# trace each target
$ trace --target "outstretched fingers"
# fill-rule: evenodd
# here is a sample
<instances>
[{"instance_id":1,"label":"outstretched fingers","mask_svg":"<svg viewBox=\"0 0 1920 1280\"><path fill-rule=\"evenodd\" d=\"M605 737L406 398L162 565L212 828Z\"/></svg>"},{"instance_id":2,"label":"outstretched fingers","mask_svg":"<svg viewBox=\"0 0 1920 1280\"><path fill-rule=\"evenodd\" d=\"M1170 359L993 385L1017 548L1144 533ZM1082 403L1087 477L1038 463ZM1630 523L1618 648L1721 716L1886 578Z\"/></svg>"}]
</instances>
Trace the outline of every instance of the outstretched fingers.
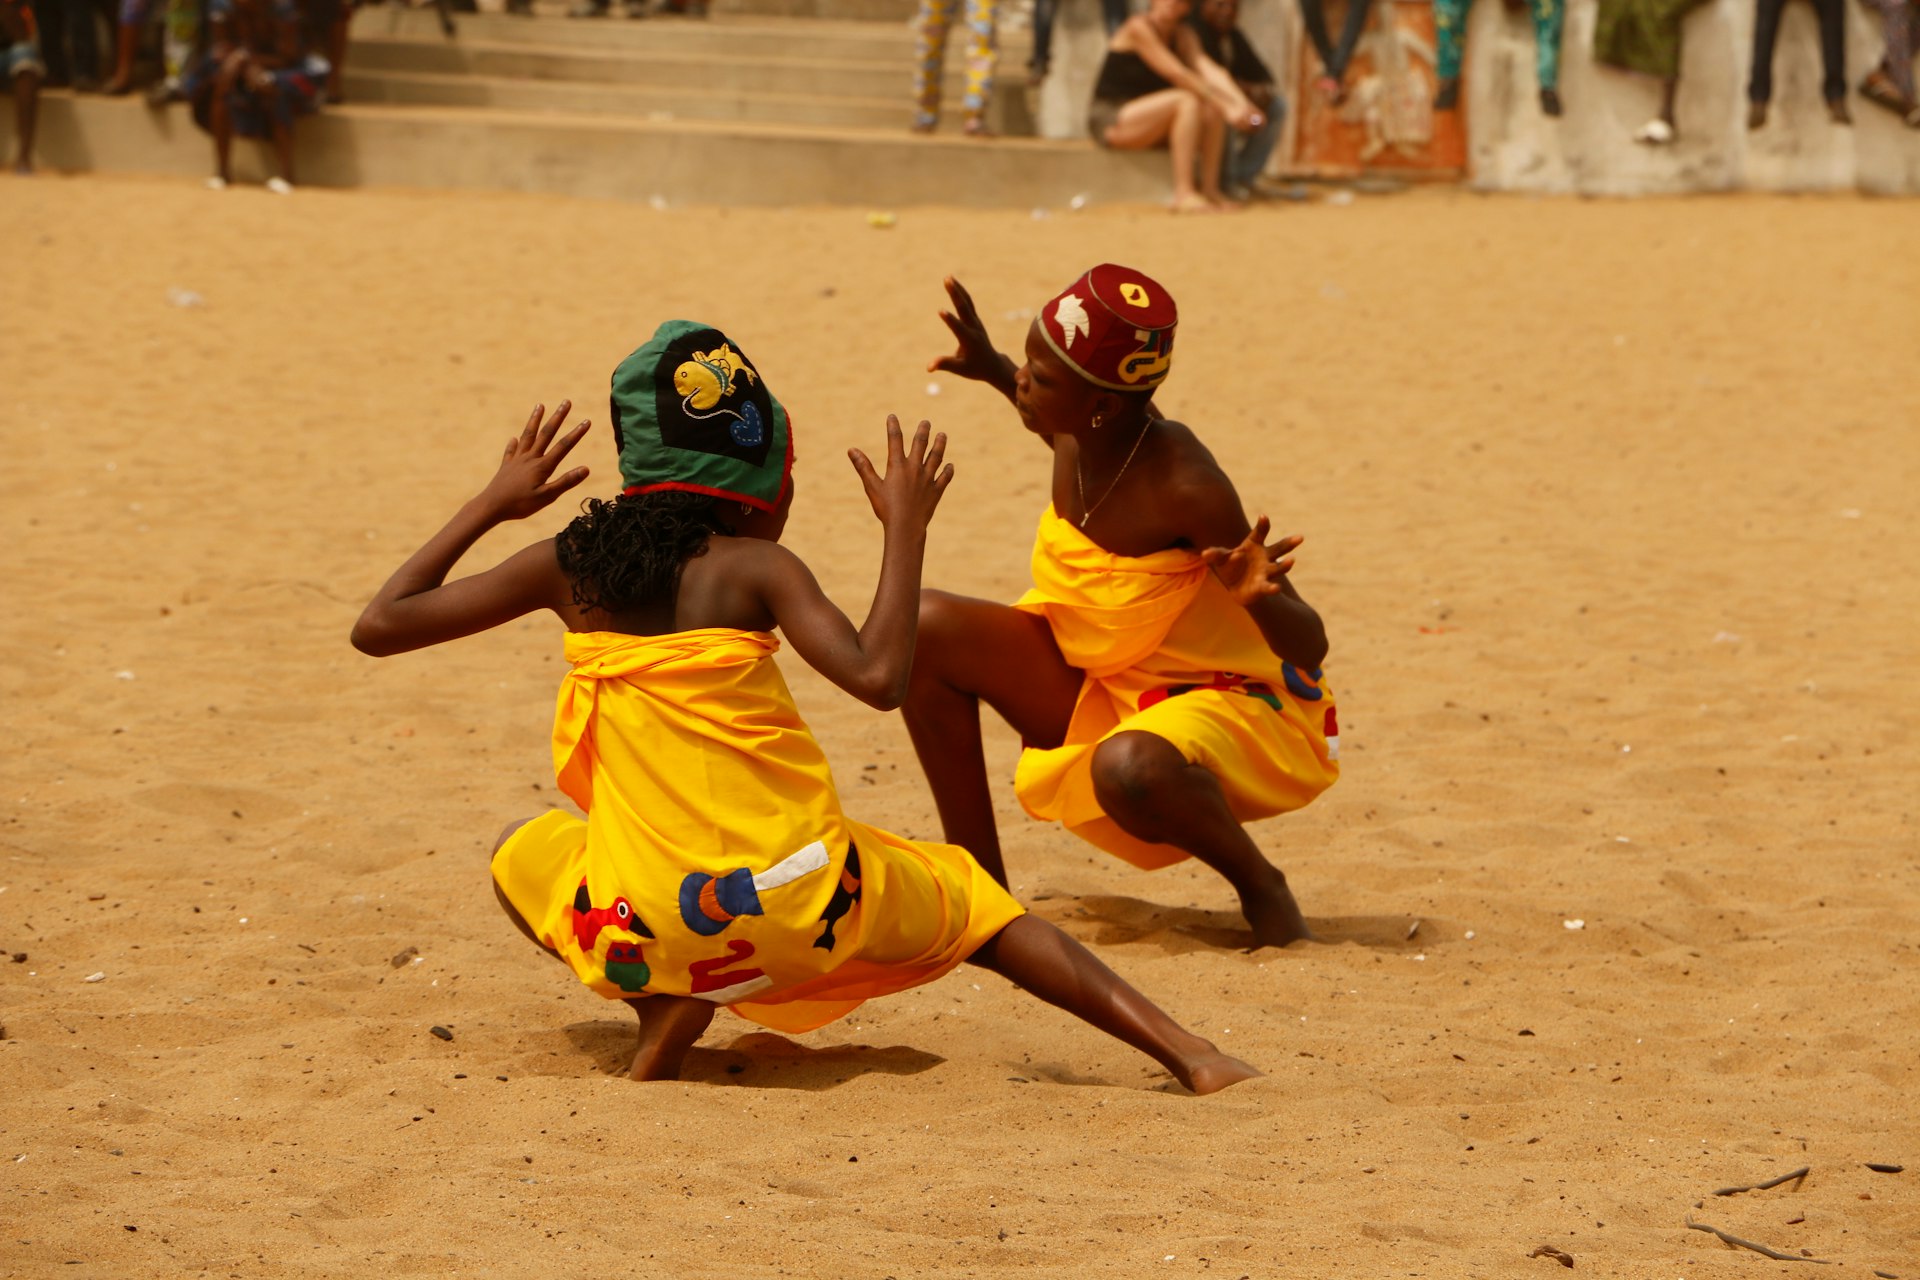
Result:
<instances>
[{"instance_id":1,"label":"outstretched fingers","mask_svg":"<svg viewBox=\"0 0 1920 1280\"><path fill-rule=\"evenodd\" d=\"M562 399L544 425L540 426L532 442L536 450L545 451L571 409L570 401Z\"/></svg>"}]
</instances>

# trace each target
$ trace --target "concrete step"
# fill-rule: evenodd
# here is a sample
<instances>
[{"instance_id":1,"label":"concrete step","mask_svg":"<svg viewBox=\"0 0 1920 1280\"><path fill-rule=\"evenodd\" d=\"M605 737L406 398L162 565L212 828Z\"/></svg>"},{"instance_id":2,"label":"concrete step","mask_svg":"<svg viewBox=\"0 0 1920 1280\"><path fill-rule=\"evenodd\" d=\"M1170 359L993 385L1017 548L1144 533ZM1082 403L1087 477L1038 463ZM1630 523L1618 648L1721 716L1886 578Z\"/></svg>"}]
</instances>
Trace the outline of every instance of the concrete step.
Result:
<instances>
[{"instance_id":1,"label":"concrete step","mask_svg":"<svg viewBox=\"0 0 1920 1280\"><path fill-rule=\"evenodd\" d=\"M353 104L371 104L491 107L519 111L562 112L647 118L652 120L695 119L719 121L752 121L885 131L906 129L912 111L902 95L884 99L711 91L665 87L362 70L350 61L346 75L347 96ZM958 128L958 118L949 118L944 127Z\"/></svg>"},{"instance_id":2,"label":"concrete step","mask_svg":"<svg viewBox=\"0 0 1920 1280\"><path fill-rule=\"evenodd\" d=\"M911 115L910 63L899 59L824 59L804 55L706 58L653 50L606 51L582 47L482 42L477 40L431 41L374 36L355 39L346 61L349 72L438 77L442 82L463 78L573 85L575 92L552 94L544 102L531 86L497 98L446 88L429 91L421 80L392 92L370 87L380 101L495 102L522 109L578 110L593 86L640 88L661 95L659 105L642 109L675 111L673 95L685 94L688 115L903 128ZM1037 132L1023 79L1000 77L986 111L989 127L1005 135L1031 136ZM851 99L859 107L838 120L782 113L782 101L837 98ZM957 68L943 78L945 103L957 112L965 87ZM876 103L897 104L891 119L875 114ZM735 108L717 112L701 104L731 101Z\"/></svg>"},{"instance_id":3,"label":"concrete step","mask_svg":"<svg viewBox=\"0 0 1920 1280\"><path fill-rule=\"evenodd\" d=\"M603 52L629 50L715 58L801 56L837 60L898 61L910 66L916 50L917 32L911 23L884 23L800 18L725 16L697 19L669 15L633 21L620 16L577 20L550 12L530 17L488 12L456 15L455 41L471 40L493 45L526 44L550 47L588 48ZM432 9L385 6L358 9L351 26L354 36L446 42ZM1031 32L1003 27L999 33L1000 63L1024 68L1031 49ZM948 58L956 61L960 52L959 32L950 37Z\"/></svg>"},{"instance_id":4,"label":"concrete step","mask_svg":"<svg viewBox=\"0 0 1920 1280\"><path fill-rule=\"evenodd\" d=\"M848 205L869 210L941 205L1065 211L1073 202L1158 201L1166 196L1167 161L1164 153L1112 153L1085 145L1028 138L976 139L786 125L538 113L481 107L346 105L299 122L296 132L298 175L304 185L516 190L683 205ZM156 113L138 101L49 91L43 95L37 151L45 169L205 176L212 171L212 144L178 105ZM263 178L269 160L266 148L243 143L234 150L237 180ZM0 103L0 137L13 128L11 99Z\"/></svg>"}]
</instances>

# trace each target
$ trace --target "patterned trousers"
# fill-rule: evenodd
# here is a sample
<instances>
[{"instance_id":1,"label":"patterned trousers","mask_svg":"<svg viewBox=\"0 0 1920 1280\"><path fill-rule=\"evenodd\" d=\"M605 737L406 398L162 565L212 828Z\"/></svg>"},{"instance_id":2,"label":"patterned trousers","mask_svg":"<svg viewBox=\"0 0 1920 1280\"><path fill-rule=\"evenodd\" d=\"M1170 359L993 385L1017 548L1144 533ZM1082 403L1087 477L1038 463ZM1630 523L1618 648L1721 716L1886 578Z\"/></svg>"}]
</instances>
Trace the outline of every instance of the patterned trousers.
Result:
<instances>
[{"instance_id":1,"label":"patterned trousers","mask_svg":"<svg viewBox=\"0 0 1920 1280\"><path fill-rule=\"evenodd\" d=\"M959 11L962 0L922 0L917 23L919 33L915 77L916 127L929 128L937 122L940 110L945 52L949 31ZM967 35L964 110L969 121L982 120L993 91L997 49L995 0L965 0Z\"/></svg>"},{"instance_id":2,"label":"patterned trousers","mask_svg":"<svg viewBox=\"0 0 1920 1280\"><path fill-rule=\"evenodd\" d=\"M1536 67L1539 86L1544 89L1557 89L1560 46L1565 13L1565 0L1528 0L1536 37ZM1472 0L1434 0L1436 35L1436 74L1442 81L1458 79L1463 58L1466 21Z\"/></svg>"},{"instance_id":3,"label":"patterned trousers","mask_svg":"<svg viewBox=\"0 0 1920 1280\"><path fill-rule=\"evenodd\" d=\"M1917 39L1920 35L1920 7L1911 0L1866 0L1867 7L1881 16L1886 50L1880 66L1909 104L1915 101L1914 61Z\"/></svg>"}]
</instances>

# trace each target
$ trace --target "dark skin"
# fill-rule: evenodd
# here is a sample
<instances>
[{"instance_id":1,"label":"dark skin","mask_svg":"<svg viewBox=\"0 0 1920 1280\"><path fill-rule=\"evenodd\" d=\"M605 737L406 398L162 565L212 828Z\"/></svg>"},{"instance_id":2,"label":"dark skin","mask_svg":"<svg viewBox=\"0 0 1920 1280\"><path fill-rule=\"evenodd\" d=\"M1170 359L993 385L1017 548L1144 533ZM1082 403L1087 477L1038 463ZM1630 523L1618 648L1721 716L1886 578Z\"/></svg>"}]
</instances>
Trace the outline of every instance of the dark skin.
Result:
<instances>
[{"instance_id":1,"label":"dark skin","mask_svg":"<svg viewBox=\"0 0 1920 1280\"><path fill-rule=\"evenodd\" d=\"M1159 416L1147 394L1114 392L1087 382L1055 355L1035 324L1030 328L1022 366L994 349L967 290L950 277L945 283L954 308L940 315L957 340L957 350L928 367L984 382L1007 395L1022 423L1052 450L1052 501L1056 512L1109 552L1133 558L1175 548L1195 550L1256 623L1274 654L1302 669L1319 668L1328 650L1324 627L1288 579L1298 534L1267 544L1269 521L1248 522L1232 484L1192 430ZM980 739L979 706L988 704L1031 745L1046 749L1062 744L1084 676L1064 660L1044 619L1001 604L930 590L922 593L920 646L904 714L949 840L968 848L995 877L1007 883ZM1313 937L1285 880L1232 815L1217 778L1158 735L1128 730L1103 741L1092 756L1092 781L1105 814L1134 837L1179 848L1222 874L1235 889L1257 946L1283 945Z\"/></svg>"},{"instance_id":2,"label":"dark skin","mask_svg":"<svg viewBox=\"0 0 1920 1280\"><path fill-rule=\"evenodd\" d=\"M39 94L43 78L40 71L17 71L12 77L12 84L18 141L18 151L13 168L14 173L24 176L32 174ZM15 0L0 0L0 50L32 39L33 31L22 5Z\"/></svg>"},{"instance_id":3,"label":"dark skin","mask_svg":"<svg viewBox=\"0 0 1920 1280\"><path fill-rule=\"evenodd\" d=\"M562 431L571 406L563 401L550 416L537 405L519 434L508 441L495 478L383 584L352 629L354 647L376 656L400 653L474 634L544 608L573 630L653 635L705 628L780 630L803 659L838 686L878 709L892 709L906 696L915 651L919 592L927 526L954 472L943 460L946 439L921 422L910 443L890 416L884 475L857 448L848 453L885 536L880 576L866 621L858 629L824 594L803 562L778 544L791 505L792 485L772 512L742 507L726 514L737 535L711 537L707 552L686 562L675 597L616 614L577 605L551 538L536 542L490 570L449 582L446 575L481 536L503 522L532 515L587 478L585 466L555 473L589 428L586 422ZM1029 915L1009 923L969 959L1155 1058L1194 1093L1211 1093L1260 1073L1183 1028L1055 926ZM628 1074L641 1080L678 1078L688 1051L712 1021L715 1005L692 997L658 995L627 1001L639 1017L641 1037ZM496 897L517 928L550 951L495 885ZM495 850L521 825L503 831Z\"/></svg>"},{"instance_id":4,"label":"dark skin","mask_svg":"<svg viewBox=\"0 0 1920 1280\"><path fill-rule=\"evenodd\" d=\"M231 21L214 21L211 54L217 68L212 85L209 127L215 143L217 175L223 183L231 181L230 154L234 132L228 95L238 88L259 100L271 125L272 141L283 178L290 183L295 181L292 127L274 110L276 89L271 73L290 65L299 58L299 29L295 22L275 20L262 0L236 0Z\"/></svg>"}]
</instances>

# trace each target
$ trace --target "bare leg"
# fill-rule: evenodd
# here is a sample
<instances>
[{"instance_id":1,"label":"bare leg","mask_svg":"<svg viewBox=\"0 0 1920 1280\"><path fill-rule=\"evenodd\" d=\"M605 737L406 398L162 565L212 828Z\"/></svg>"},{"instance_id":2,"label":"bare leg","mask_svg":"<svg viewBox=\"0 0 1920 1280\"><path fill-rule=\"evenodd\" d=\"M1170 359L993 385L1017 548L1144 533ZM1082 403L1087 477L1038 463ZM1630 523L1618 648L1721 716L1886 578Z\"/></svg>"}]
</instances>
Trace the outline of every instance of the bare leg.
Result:
<instances>
[{"instance_id":1,"label":"bare leg","mask_svg":"<svg viewBox=\"0 0 1920 1280\"><path fill-rule=\"evenodd\" d=\"M1223 874L1235 889L1258 945L1283 946L1313 937L1281 871L1268 862L1229 809L1216 777L1205 768L1191 763L1166 739L1140 730L1115 734L1096 748L1091 766L1095 792L1103 810L1127 833L1139 839L1178 847Z\"/></svg>"},{"instance_id":2,"label":"bare leg","mask_svg":"<svg viewBox=\"0 0 1920 1280\"><path fill-rule=\"evenodd\" d=\"M936 803L946 840L967 849L1003 887L1007 883L984 760L978 707L984 699L1031 745L1053 747L1062 742L1084 677L1061 658L1045 619L1000 604L928 590L922 592L918 638L910 685L902 713Z\"/></svg>"},{"instance_id":3,"label":"bare leg","mask_svg":"<svg viewBox=\"0 0 1920 1280\"><path fill-rule=\"evenodd\" d=\"M114 96L124 95L131 90L140 28L138 24L122 24L116 27L115 69L112 77L100 91L104 94Z\"/></svg>"},{"instance_id":4,"label":"bare leg","mask_svg":"<svg viewBox=\"0 0 1920 1280\"><path fill-rule=\"evenodd\" d=\"M291 119L282 119L277 113L271 116L273 143L283 178L291 186L295 180L293 145L293 125ZM268 102L268 108L271 112L275 104Z\"/></svg>"},{"instance_id":5,"label":"bare leg","mask_svg":"<svg viewBox=\"0 0 1920 1280\"><path fill-rule=\"evenodd\" d=\"M237 74L232 68L222 68L213 86L209 117L209 128L214 140L216 156L216 174L222 184L230 182L230 155L233 132L229 95L233 90Z\"/></svg>"},{"instance_id":6,"label":"bare leg","mask_svg":"<svg viewBox=\"0 0 1920 1280\"><path fill-rule=\"evenodd\" d=\"M1677 95L1678 82L1677 78L1662 80L1662 99L1659 118L1666 122L1677 133L1677 124L1675 116L1675 106Z\"/></svg>"},{"instance_id":7,"label":"bare leg","mask_svg":"<svg viewBox=\"0 0 1920 1280\"><path fill-rule=\"evenodd\" d=\"M670 1080L678 1078L686 1054L711 1023L716 1011L714 1003L693 997L666 995L656 995L625 1001L635 1010L640 1022L639 1044L628 1075L633 1080Z\"/></svg>"},{"instance_id":8,"label":"bare leg","mask_svg":"<svg viewBox=\"0 0 1920 1280\"><path fill-rule=\"evenodd\" d=\"M1197 96L1189 93L1182 95L1168 133L1168 147L1170 154L1174 192L1172 205L1178 211L1205 200L1195 187L1196 154L1202 150L1202 140L1205 129L1205 107Z\"/></svg>"},{"instance_id":9,"label":"bare leg","mask_svg":"<svg viewBox=\"0 0 1920 1280\"><path fill-rule=\"evenodd\" d=\"M1212 1043L1183 1029L1159 1008L1056 926L1027 914L1010 923L968 960L1007 978L1039 998L1078 1017L1160 1062L1185 1086L1197 1094L1208 1094L1262 1074L1250 1065L1219 1051Z\"/></svg>"},{"instance_id":10,"label":"bare leg","mask_svg":"<svg viewBox=\"0 0 1920 1280\"><path fill-rule=\"evenodd\" d=\"M1200 196L1214 206L1222 205L1225 201L1220 185L1221 162L1225 141L1225 117L1218 107L1209 102L1201 104L1198 172Z\"/></svg>"},{"instance_id":11,"label":"bare leg","mask_svg":"<svg viewBox=\"0 0 1920 1280\"><path fill-rule=\"evenodd\" d=\"M1165 143L1170 151L1174 192L1171 207L1177 212L1211 209L1212 205L1195 187L1195 167L1202 143L1204 105L1198 96L1184 89L1168 88L1129 101L1120 108L1103 141L1111 148L1127 150L1149 149ZM1217 155L1214 181L1217 187Z\"/></svg>"},{"instance_id":12,"label":"bare leg","mask_svg":"<svg viewBox=\"0 0 1920 1280\"><path fill-rule=\"evenodd\" d=\"M37 121L37 109L41 78L39 72L18 72L14 77L13 86L16 121L19 149L13 170L18 174L24 175L33 173L33 153Z\"/></svg>"}]
</instances>

